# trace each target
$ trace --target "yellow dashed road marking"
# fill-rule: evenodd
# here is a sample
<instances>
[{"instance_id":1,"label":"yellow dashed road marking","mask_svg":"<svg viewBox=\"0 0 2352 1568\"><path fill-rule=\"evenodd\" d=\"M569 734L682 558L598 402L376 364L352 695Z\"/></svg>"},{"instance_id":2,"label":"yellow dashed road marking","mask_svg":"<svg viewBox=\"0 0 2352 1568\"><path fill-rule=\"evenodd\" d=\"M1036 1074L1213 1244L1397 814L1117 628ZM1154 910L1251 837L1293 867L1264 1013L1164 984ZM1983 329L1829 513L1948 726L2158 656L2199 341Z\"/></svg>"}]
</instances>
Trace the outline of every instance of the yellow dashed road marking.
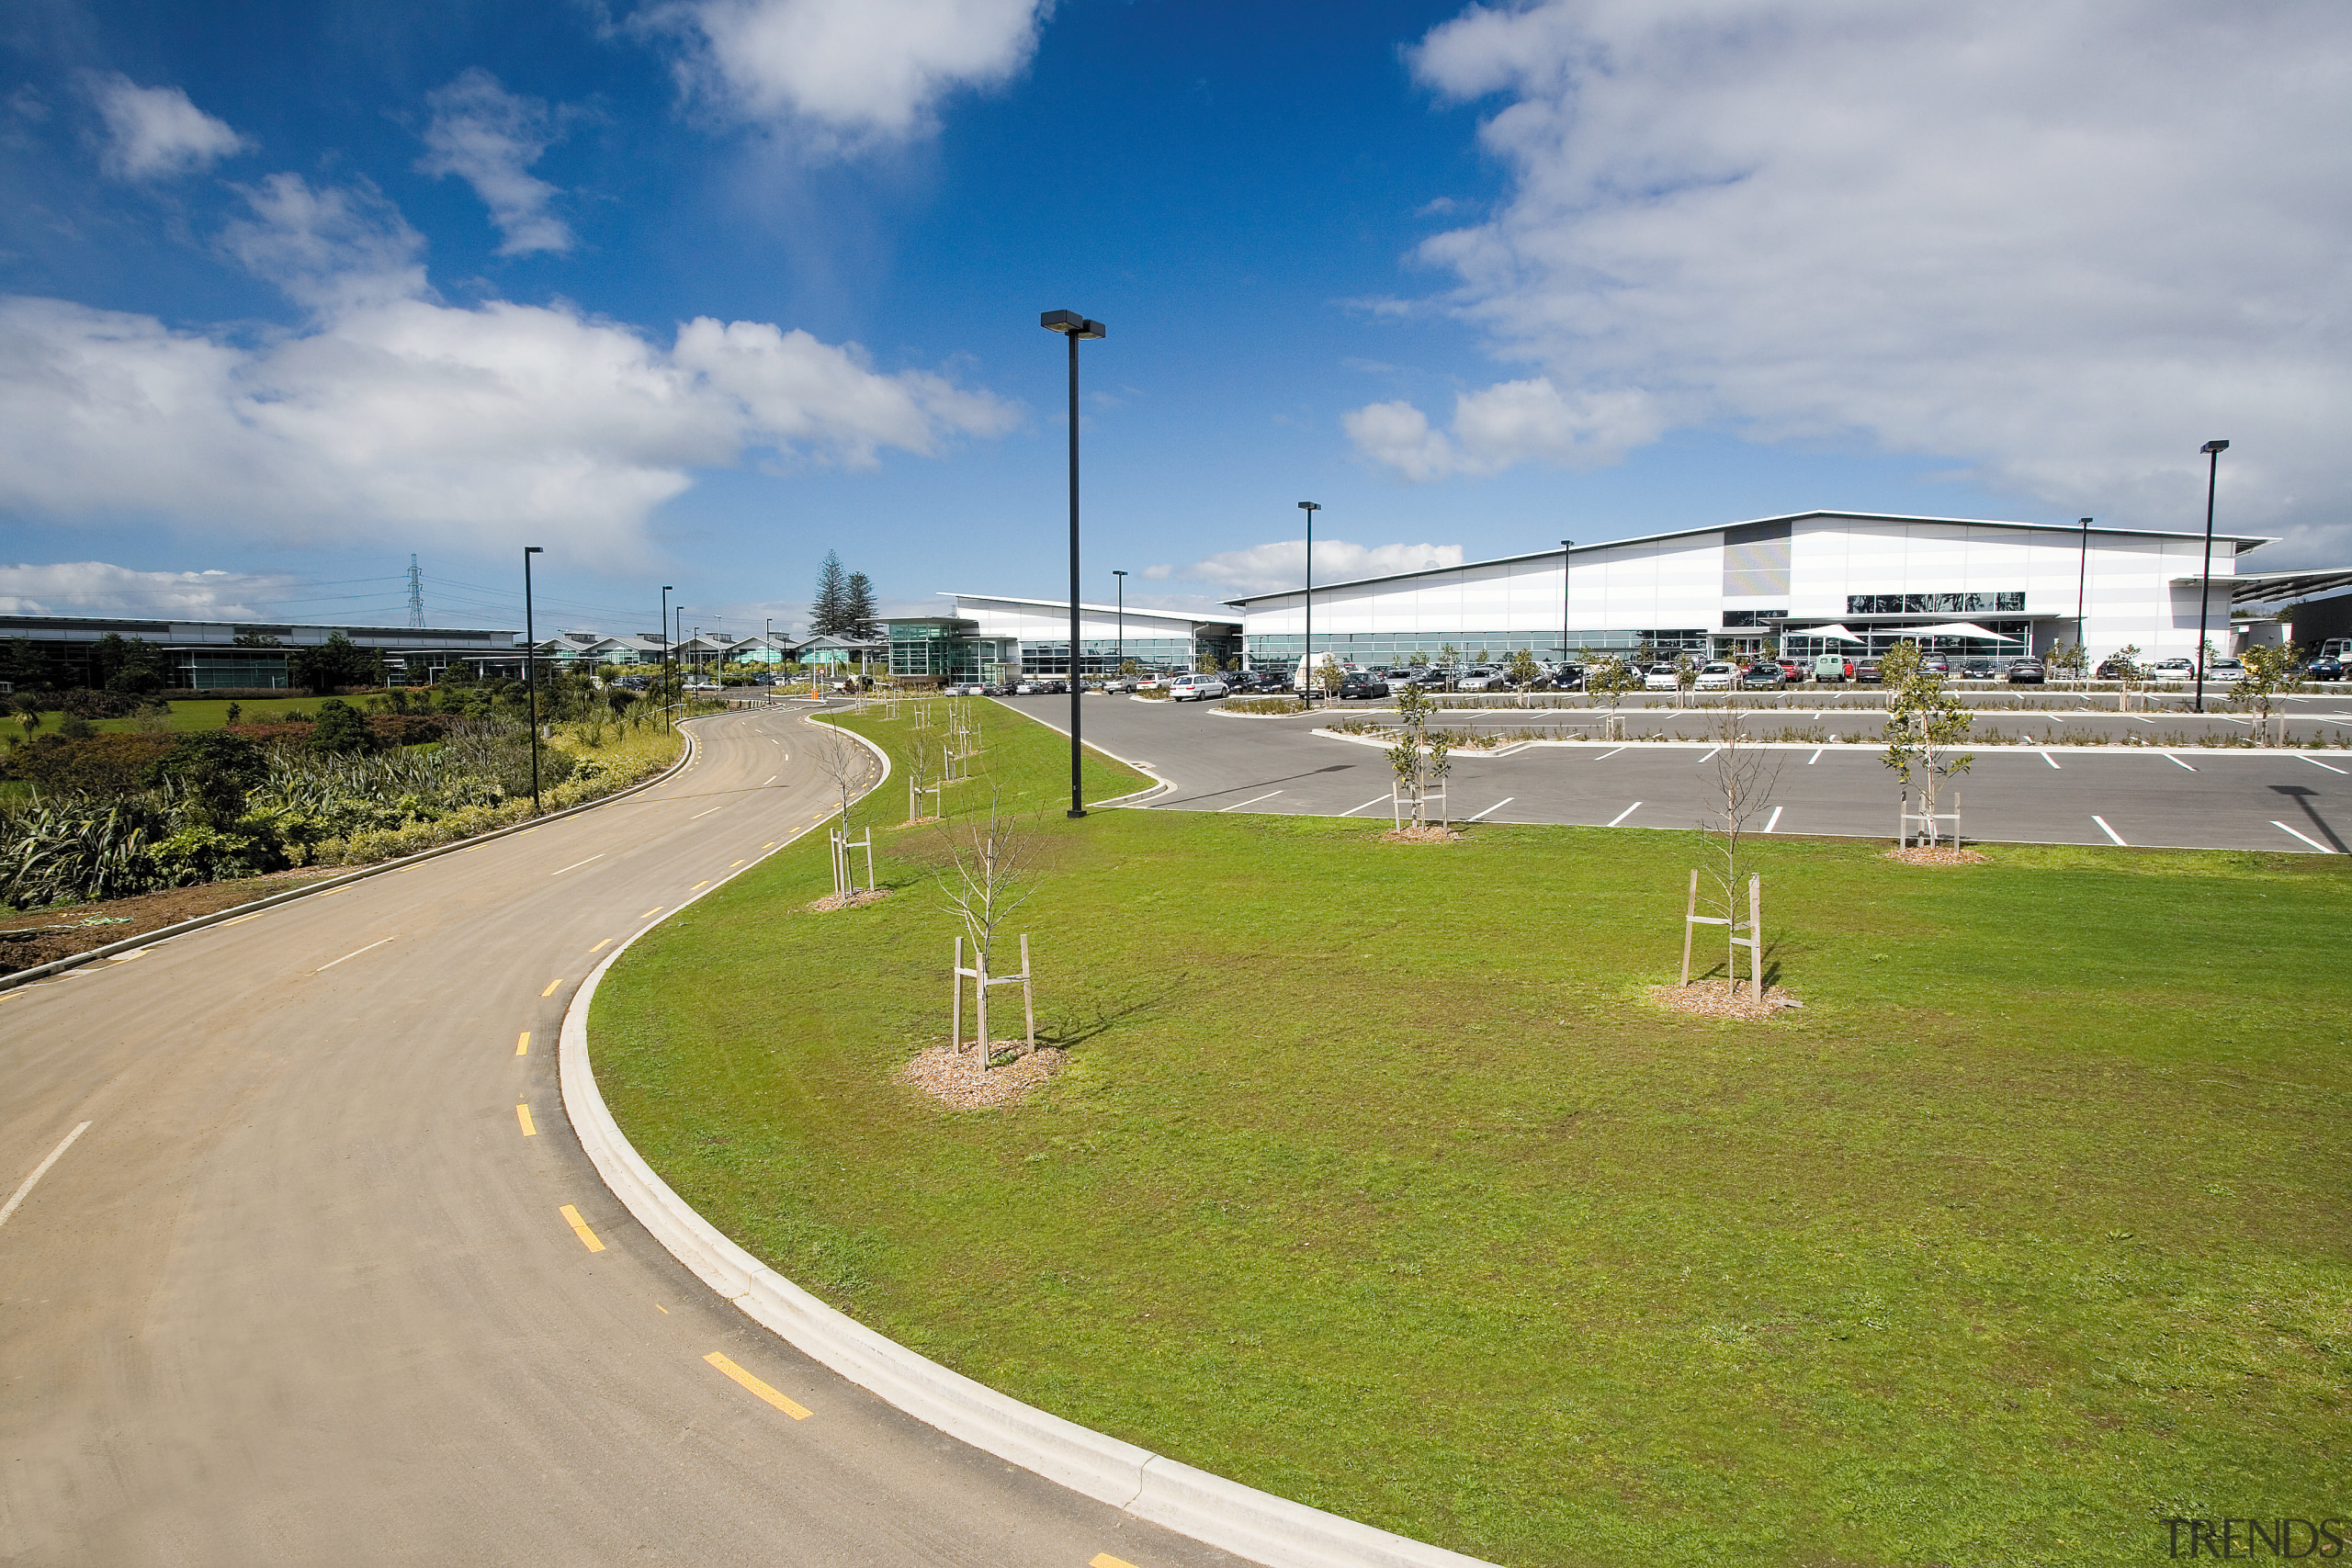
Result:
<instances>
[{"instance_id":1,"label":"yellow dashed road marking","mask_svg":"<svg viewBox=\"0 0 2352 1568\"><path fill-rule=\"evenodd\" d=\"M542 993L543 998L551 996L563 982L562 977L556 977Z\"/></svg>"},{"instance_id":2,"label":"yellow dashed road marking","mask_svg":"<svg viewBox=\"0 0 2352 1568\"><path fill-rule=\"evenodd\" d=\"M1099 1553L1090 1561L1089 1568L1135 1568L1134 1564L1104 1553Z\"/></svg>"},{"instance_id":3,"label":"yellow dashed road marking","mask_svg":"<svg viewBox=\"0 0 2352 1568\"><path fill-rule=\"evenodd\" d=\"M711 884L707 880L694 885L690 891L698 891Z\"/></svg>"},{"instance_id":4,"label":"yellow dashed road marking","mask_svg":"<svg viewBox=\"0 0 2352 1568\"><path fill-rule=\"evenodd\" d=\"M589 951L592 953L600 952L606 946L610 944L612 939L605 939L593 946Z\"/></svg>"},{"instance_id":5,"label":"yellow dashed road marking","mask_svg":"<svg viewBox=\"0 0 2352 1568\"><path fill-rule=\"evenodd\" d=\"M661 913L663 907L658 906L642 913L639 918L643 919Z\"/></svg>"},{"instance_id":6,"label":"yellow dashed road marking","mask_svg":"<svg viewBox=\"0 0 2352 1568\"><path fill-rule=\"evenodd\" d=\"M516 1110L522 1134L526 1136L537 1135L528 1103L517 1103Z\"/></svg>"},{"instance_id":7,"label":"yellow dashed road marking","mask_svg":"<svg viewBox=\"0 0 2352 1568\"><path fill-rule=\"evenodd\" d=\"M574 1205L561 1205L560 1212L589 1251L599 1252L605 1249L605 1246L582 1218Z\"/></svg>"},{"instance_id":8,"label":"yellow dashed road marking","mask_svg":"<svg viewBox=\"0 0 2352 1568\"><path fill-rule=\"evenodd\" d=\"M747 1371L724 1355L714 1352L705 1357L706 1361L764 1401L797 1420L807 1419L811 1412Z\"/></svg>"},{"instance_id":9,"label":"yellow dashed road marking","mask_svg":"<svg viewBox=\"0 0 2352 1568\"><path fill-rule=\"evenodd\" d=\"M530 1032L526 1031L519 1033L517 1046L514 1054L519 1056L527 1055L531 1036Z\"/></svg>"}]
</instances>

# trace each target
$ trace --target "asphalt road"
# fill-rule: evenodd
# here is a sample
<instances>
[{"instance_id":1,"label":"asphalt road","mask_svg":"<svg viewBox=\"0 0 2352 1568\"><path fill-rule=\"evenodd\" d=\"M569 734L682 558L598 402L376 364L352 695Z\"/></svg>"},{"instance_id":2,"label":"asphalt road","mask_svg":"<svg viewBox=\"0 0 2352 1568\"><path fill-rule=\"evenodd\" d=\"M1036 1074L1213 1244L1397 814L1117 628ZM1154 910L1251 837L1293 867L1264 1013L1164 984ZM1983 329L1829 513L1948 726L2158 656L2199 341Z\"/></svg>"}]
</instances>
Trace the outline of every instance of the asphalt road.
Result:
<instances>
[{"instance_id":1,"label":"asphalt road","mask_svg":"<svg viewBox=\"0 0 2352 1568\"><path fill-rule=\"evenodd\" d=\"M40 1565L529 1563L1087 1564L1100 1552L1146 1567L1233 1561L950 1441L808 1361L715 1297L627 1218L570 1135L555 1078L557 1028L572 990L607 946L824 815L798 712L778 708L704 721L702 760L659 791L0 995L0 1196L11 1192L85 1122L0 1228L0 1562ZM716 1354L808 1416L798 1420L706 1359Z\"/></svg>"},{"instance_id":2,"label":"asphalt road","mask_svg":"<svg viewBox=\"0 0 2352 1568\"><path fill-rule=\"evenodd\" d=\"M2201 747L2063 750L2063 739L2047 748L1983 747L1958 783L1964 833L1979 840L2352 853L2352 751L2291 755ZM1144 808L1380 818L1389 812L1389 770L1379 748L1307 732L1323 719L1220 716L1213 706L1113 698L1086 699L1084 738L1118 756L1147 764L1176 787L1142 802ZM1452 817L1496 822L1689 829L1703 818L1713 779L1707 742L1682 744L1539 746L1498 755L1458 750L1449 793ZM1871 744L1828 742L1773 746L1778 773L1768 832L1894 838L1899 790ZM1057 726L1067 725L1068 698L1008 698L1008 705ZM1884 721L1854 716L1846 730L1873 739ZM1668 714L1627 715L1633 733Z\"/></svg>"}]
</instances>

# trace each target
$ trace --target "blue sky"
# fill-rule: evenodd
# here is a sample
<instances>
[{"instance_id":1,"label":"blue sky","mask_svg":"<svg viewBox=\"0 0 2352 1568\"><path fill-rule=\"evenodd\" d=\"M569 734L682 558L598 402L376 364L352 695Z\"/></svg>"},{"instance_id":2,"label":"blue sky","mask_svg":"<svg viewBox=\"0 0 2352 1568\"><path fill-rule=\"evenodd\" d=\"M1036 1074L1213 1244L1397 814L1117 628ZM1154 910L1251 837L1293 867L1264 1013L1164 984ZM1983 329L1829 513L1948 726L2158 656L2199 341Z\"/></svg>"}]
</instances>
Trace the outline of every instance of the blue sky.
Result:
<instances>
[{"instance_id":1,"label":"blue sky","mask_svg":"<svg viewBox=\"0 0 2352 1568\"><path fill-rule=\"evenodd\" d=\"M546 624L650 630L662 582L700 624L800 626L817 563L830 547L905 611L943 589L1051 595L1064 582L1062 349L1035 316L1066 306L1110 325L1084 352L1089 593L1193 606L1296 575L1298 499L1319 500L1318 578L1821 507L2193 527L2202 522L2201 441L2225 435L2224 522L2282 536L2250 566L2352 560L2342 432L2352 400L2350 14L2339 6L1764 4L1764 0L1571 0L1520 5L1032 0L667 0L662 5L88 5L22 0L0 28L0 609L399 621L413 551L438 623L516 625L519 547L538 543Z\"/></svg>"}]
</instances>

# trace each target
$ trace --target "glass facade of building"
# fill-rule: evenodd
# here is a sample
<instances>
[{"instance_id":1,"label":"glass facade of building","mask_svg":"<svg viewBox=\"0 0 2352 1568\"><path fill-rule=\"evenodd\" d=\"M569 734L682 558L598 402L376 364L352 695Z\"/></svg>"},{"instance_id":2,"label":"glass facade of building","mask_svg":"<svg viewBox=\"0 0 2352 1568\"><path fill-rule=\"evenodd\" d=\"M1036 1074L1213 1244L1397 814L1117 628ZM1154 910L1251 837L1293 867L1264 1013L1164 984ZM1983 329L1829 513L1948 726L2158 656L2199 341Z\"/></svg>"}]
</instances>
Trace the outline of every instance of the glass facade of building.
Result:
<instances>
[{"instance_id":1,"label":"glass facade of building","mask_svg":"<svg viewBox=\"0 0 2352 1568\"><path fill-rule=\"evenodd\" d=\"M1462 666L1489 664L1508 660L1521 649L1544 660L1558 658L1559 632L1467 632L1446 635L1385 633L1327 634L1317 631L1314 637L1316 652L1371 669L1409 665L1417 653L1428 663L1438 663L1450 645ZM1571 629L1566 639L1571 654L1588 649L1597 652L1630 652L1647 647L1671 653L1678 651L1707 652L1710 639L1706 628L1619 629ZM1248 637L1248 656L1252 667L1295 665L1305 651L1305 637L1298 634L1269 634Z\"/></svg>"}]
</instances>

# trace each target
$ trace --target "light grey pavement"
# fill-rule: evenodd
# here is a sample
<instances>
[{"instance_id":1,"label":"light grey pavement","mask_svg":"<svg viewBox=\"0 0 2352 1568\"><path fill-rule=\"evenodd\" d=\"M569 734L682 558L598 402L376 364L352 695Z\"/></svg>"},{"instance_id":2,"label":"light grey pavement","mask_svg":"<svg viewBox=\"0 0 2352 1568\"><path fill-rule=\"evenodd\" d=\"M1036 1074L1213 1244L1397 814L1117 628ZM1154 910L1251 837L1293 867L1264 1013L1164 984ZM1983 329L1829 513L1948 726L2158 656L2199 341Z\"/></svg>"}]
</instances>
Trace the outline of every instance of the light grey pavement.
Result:
<instances>
[{"instance_id":1,"label":"light grey pavement","mask_svg":"<svg viewBox=\"0 0 2352 1568\"><path fill-rule=\"evenodd\" d=\"M80 1122L89 1122L0 1228L0 1562L50 1565L586 1563L1083 1565L1102 1552L1147 1567L1232 1561L950 1441L808 1360L718 1300L625 1216L571 1136L555 1079L557 1029L572 990L608 945L823 815L797 711L777 708L704 721L702 760L661 789L515 836L0 995L0 1203ZM716 1353L810 1413L797 1421L705 1360Z\"/></svg>"},{"instance_id":2,"label":"light grey pavement","mask_svg":"<svg viewBox=\"0 0 2352 1568\"><path fill-rule=\"evenodd\" d=\"M1959 784L1966 835L1983 840L2344 852L2352 845L2352 752L2275 753L2213 748L2109 747L2075 751L2051 748L1981 747ZM1322 719L1220 716L1212 706L1114 698L1088 699L1084 738L1114 754L1149 765L1176 786L1142 803L1145 808L1379 818L1388 810L1389 773L1381 750L1309 732ZM1700 823L1711 782L1706 744L1535 746L1498 756L1457 750L1450 792L1453 817L1496 822L1687 828ZM1831 742L1778 746L1775 833L1894 838L1898 793L1873 744ZM1008 705L1053 724L1066 723L1067 699L1011 698ZM1883 721L1855 715L1846 730L1874 739ZM1630 732L1672 716L1664 710L1626 717ZM1780 716L1768 716L1756 727L1769 733Z\"/></svg>"}]
</instances>

